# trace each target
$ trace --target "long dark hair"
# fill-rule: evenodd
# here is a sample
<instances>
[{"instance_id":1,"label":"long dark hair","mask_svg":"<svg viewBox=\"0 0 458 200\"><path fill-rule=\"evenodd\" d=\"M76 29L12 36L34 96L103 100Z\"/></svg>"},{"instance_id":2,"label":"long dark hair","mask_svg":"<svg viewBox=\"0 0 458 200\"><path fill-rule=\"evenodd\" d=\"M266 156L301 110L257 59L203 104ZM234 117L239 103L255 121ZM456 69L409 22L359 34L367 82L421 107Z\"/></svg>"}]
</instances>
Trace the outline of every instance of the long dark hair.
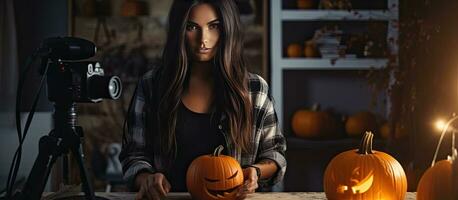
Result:
<instances>
[{"instance_id":1,"label":"long dark hair","mask_svg":"<svg viewBox=\"0 0 458 200\"><path fill-rule=\"evenodd\" d=\"M190 72L189 60L191 56L187 54L186 47L185 36L186 26L190 11L195 5L202 3L207 3L213 6L220 20L220 35L218 43L218 49L213 60L214 67L215 93L216 98L214 104L218 113L227 115L227 123L229 134L236 146L246 152L250 152L249 143L251 136L253 122L252 105L249 94L248 87L248 75L243 54L243 36L238 8L232 0L175 0L169 13L169 21L166 44L163 53L162 73L159 83L160 101L159 99L158 117L159 131L161 143L161 150L163 155L175 155L176 151L176 141L175 130L177 118L177 112Z\"/></svg>"}]
</instances>

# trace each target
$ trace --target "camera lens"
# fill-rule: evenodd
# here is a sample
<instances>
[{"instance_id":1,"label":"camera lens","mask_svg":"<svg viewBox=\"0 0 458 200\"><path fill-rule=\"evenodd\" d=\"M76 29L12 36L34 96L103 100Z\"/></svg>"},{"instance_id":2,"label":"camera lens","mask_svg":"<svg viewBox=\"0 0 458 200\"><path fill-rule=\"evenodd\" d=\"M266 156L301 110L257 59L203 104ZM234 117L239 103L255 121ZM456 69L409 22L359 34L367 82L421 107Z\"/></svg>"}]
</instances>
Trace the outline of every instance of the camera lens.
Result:
<instances>
[{"instance_id":1,"label":"camera lens","mask_svg":"<svg viewBox=\"0 0 458 200\"><path fill-rule=\"evenodd\" d=\"M90 97L94 99L100 98L113 99L118 99L121 95L122 89L122 85L121 80L119 77L115 76L103 76L95 75L90 77L89 86L88 88L89 90Z\"/></svg>"},{"instance_id":2,"label":"camera lens","mask_svg":"<svg viewBox=\"0 0 458 200\"><path fill-rule=\"evenodd\" d=\"M109 80L108 88L109 94L112 99L118 99L121 95L122 88L122 84L120 78L116 76L111 76L111 78Z\"/></svg>"}]
</instances>

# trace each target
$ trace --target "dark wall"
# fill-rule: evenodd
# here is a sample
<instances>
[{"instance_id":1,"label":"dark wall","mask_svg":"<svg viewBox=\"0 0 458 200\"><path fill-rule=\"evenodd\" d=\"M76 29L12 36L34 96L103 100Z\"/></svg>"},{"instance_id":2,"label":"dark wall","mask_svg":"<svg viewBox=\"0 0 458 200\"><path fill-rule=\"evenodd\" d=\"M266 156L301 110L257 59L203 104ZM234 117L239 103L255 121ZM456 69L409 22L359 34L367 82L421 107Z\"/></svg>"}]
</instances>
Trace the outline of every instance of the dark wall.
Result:
<instances>
[{"instance_id":1,"label":"dark wall","mask_svg":"<svg viewBox=\"0 0 458 200\"><path fill-rule=\"evenodd\" d=\"M68 1L64 0L44 0L40 1L20 0L15 0L14 4L16 23L17 34L18 58L21 71L25 68L25 62L26 60L40 44L43 39L54 36L68 36ZM37 73L40 63L38 59L34 64L33 68L27 76L23 95L22 111L28 111L33 103L33 99L39 86L41 76ZM45 90L42 91L37 111L49 111L53 108L47 99Z\"/></svg>"},{"instance_id":2,"label":"dark wall","mask_svg":"<svg viewBox=\"0 0 458 200\"><path fill-rule=\"evenodd\" d=\"M417 179L409 179L409 185L415 186L424 171L430 166L439 137L439 131L434 129L433 122L439 118L446 120L450 119L453 113L458 113L458 50L458 12L458 1L438 0L434 1L400 0L400 61L399 82L395 87L393 99L394 105L394 118L406 125L410 133L410 143L413 147L408 151L413 158L411 165L413 169L406 169L407 173L412 170ZM438 157L439 160L445 159L450 152L451 136L447 135L444 139L444 143ZM454 124L456 128L458 124Z\"/></svg>"}]
</instances>

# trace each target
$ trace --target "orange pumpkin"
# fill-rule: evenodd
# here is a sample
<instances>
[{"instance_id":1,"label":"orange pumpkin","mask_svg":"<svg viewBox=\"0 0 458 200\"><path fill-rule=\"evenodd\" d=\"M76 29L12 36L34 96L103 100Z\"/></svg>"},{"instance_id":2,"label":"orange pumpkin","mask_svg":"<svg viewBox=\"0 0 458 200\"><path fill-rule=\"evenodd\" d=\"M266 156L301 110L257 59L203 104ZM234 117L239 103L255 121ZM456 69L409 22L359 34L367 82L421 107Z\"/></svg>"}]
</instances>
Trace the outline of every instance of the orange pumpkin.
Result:
<instances>
[{"instance_id":1,"label":"orange pumpkin","mask_svg":"<svg viewBox=\"0 0 458 200\"><path fill-rule=\"evenodd\" d=\"M405 173L402 167L396 159L383 152L372 150L373 133L366 132L361 142L360 148L343 152L333 158L326 168L324 176L324 189L327 199L334 199L357 200L366 199L402 200L403 200L407 191L407 181Z\"/></svg>"},{"instance_id":2,"label":"orange pumpkin","mask_svg":"<svg viewBox=\"0 0 458 200\"><path fill-rule=\"evenodd\" d=\"M124 16L129 17L136 16L147 15L148 14L146 2L141 1L137 0L124 0L121 7L121 15Z\"/></svg>"},{"instance_id":3,"label":"orange pumpkin","mask_svg":"<svg viewBox=\"0 0 458 200\"><path fill-rule=\"evenodd\" d=\"M316 104L312 110L308 110L304 109L296 111L293 115L292 120L292 128L294 133L299 137L306 139L331 138L336 132L336 126L337 122L329 113L322 111L318 111L318 107Z\"/></svg>"},{"instance_id":4,"label":"orange pumpkin","mask_svg":"<svg viewBox=\"0 0 458 200\"><path fill-rule=\"evenodd\" d=\"M443 129L438 143L436 149L432 163L432 165L423 175L420 180L418 184L417 191L417 199L420 200L458 200L458 154L456 146L454 141L455 139L455 131L452 131L452 149L451 156L448 156L448 160L443 160L436 163L436 159L440 149L444 136L447 132L449 125L458 118L457 116L448 121L445 126L445 129Z\"/></svg>"},{"instance_id":5,"label":"orange pumpkin","mask_svg":"<svg viewBox=\"0 0 458 200\"><path fill-rule=\"evenodd\" d=\"M396 127L394 131L394 139L400 139L404 138L408 136L407 132L406 127L400 124L401 123L396 123ZM390 139L393 137L390 132L390 126L388 122L385 122L380 128L380 134L382 138L386 139Z\"/></svg>"},{"instance_id":6,"label":"orange pumpkin","mask_svg":"<svg viewBox=\"0 0 458 200\"><path fill-rule=\"evenodd\" d=\"M220 155L224 147L220 145L214 151L213 155L204 155L197 158L191 163L187 171L186 180L187 188L193 198L193 199L208 200L217 200L234 199L238 189L243 183L244 178L242 169L238 162L230 156Z\"/></svg>"},{"instance_id":7,"label":"orange pumpkin","mask_svg":"<svg viewBox=\"0 0 458 200\"><path fill-rule=\"evenodd\" d=\"M319 57L320 53L319 53L315 42L313 41L307 41L305 42L304 51L304 56L307 57Z\"/></svg>"},{"instance_id":8,"label":"orange pumpkin","mask_svg":"<svg viewBox=\"0 0 458 200\"><path fill-rule=\"evenodd\" d=\"M452 189L452 159L442 160L438 162L432 167L425 172L421 178L417 188L417 200L455 200L457 199L452 197L453 193L457 188Z\"/></svg>"},{"instance_id":9,"label":"orange pumpkin","mask_svg":"<svg viewBox=\"0 0 458 200\"><path fill-rule=\"evenodd\" d=\"M301 57L303 54L303 49L301 45L294 43L289 45L288 44L287 51L287 56L290 57Z\"/></svg>"},{"instance_id":10,"label":"orange pumpkin","mask_svg":"<svg viewBox=\"0 0 458 200\"><path fill-rule=\"evenodd\" d=\"M366 131L376 131L377 126L376 119L375 115L370 112L362 111L364 112L359 112L349 117L346 122L345 127L347 134L351 137L360 137Z\"/></svg>"},{"instance_id":11,"label":"orange pumpkin","mask_svg":"<svg viewBox=\"0 0 458 200\"><path fill-rule=\"evenodd\" d=\"M300 9L311 9L315 7L315 3L314 0L297 0L297 7Z\"/></svg>"}]
</instances>

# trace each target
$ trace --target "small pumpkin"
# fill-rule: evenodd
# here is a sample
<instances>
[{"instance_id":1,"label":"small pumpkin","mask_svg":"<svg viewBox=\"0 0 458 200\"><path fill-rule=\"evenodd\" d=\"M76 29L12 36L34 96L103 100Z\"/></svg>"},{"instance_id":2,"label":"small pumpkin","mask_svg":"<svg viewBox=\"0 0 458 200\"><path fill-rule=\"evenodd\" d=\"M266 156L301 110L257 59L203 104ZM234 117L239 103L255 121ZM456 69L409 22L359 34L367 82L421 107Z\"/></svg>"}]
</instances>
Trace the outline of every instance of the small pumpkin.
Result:
<instances>
[{"instance_id":1,"label":"small pumpkin","mask_svg":"<svg viewBox=\"0 0 458 200\"><path fill-rule=\"evenodd\" d=\"M319 8L322 9L345 9L347 10L352 9L352 3L348 0L320 0Z\"/></svg>"},{"instance_id":2,"label":"small pumpkin","mask_svg":"<svg viewBox=\"0 0 458 200\"><path fill-rule=\"evenodd\" d=\"M305 42L304 51L304 56L307 57L319 57L320 55L319 51L318 50L317 46L315 42L311 40Z\"/></svg>"},{"instance_id":3,"label":"small pumpkin","mask_svg":"<svg viewBox=\"0 0 458 200\"><path fill-rule=\"evenodd\" d=\"M405 126L401 125L400 123L396 123L394 133L394 135L391 135L390 128L390 126L388 122L385 122L380 128L380 136L384 139L400 139L404 138L408 136L408 133Z\"/></svg>"},{"instance_id":4,"label":"small pumpkin","mask_svg":"<svg viewBox=\"0 0 458 200\"><path fill-rule=\"evenodd\" d=\"M301 52L303 52L303 48L300 44L294 43L293 43L287 46L287 56L290 57L302 57L303 53Z\"/></svg>"},{"instance_id":5,"label":"small pumpkin","mask_svg":"<svg viewBox=\"0 0 458 200\"><path fill-rule=\"evenodd\" d=\"M347 131L348 136L353 137L360 137L366 131L376 131L377 126L376 119L375 115L370 112L366 111L362 111L355 114L349 117L348 118L345 125L346 133Z\"/></svg>"},{"instance_id":6,"label":"small pumpkin","mask_svg":"<svg viewBox=\"0 0 458 200\"><path fill-rule=\"evenodd\" d=\"M124 0L121 7L121 15L124 16L128 17L137 16L147 15L148 14L147 7L148 9L147 2L145 2L137 0Z\"/></svg>"},{"instance_id":7,"label":"small pumpkin","mask_svg":"<svg viewBox=\"0 0 458 200\"><path fill-rule=\"evenodd\" d=\"M391 156L383 152L372 150L373 133L369 132L365 132L359 148L343 152L334 157L328 165L325 171L324 178L324 189L327 199L342 199L349 200L372 199L397 200L403 200L407 191L407 181L405 173L399 162Z\"/></svg>"},{"instance_id":8,"label":"small pumpkin","mask_svg":"<svg viewBox=\"0 0 458 200\"><path fill-rule=\"evenodd\" d=\"M293 131L297 136L306 139L310 139L329 138L333 136L336 132L336 128L337 124L336 120L327 112L323 111L319 111L319 105L314 105L311 110L303 109L297 110L293 115L291 123Z\"/></svg>"},{"instance_id":9,"label":"small pumpkin","mask_svg":"<svg viewBox=\"0 0 458 200\"><path fill-rule=\"evenodd\" d=\"M197 158L191 163L187 171L186 180L187 188L193 198L193 199L208 200L225 200L234 199L238 189L243 183L244 178L242 169L237 160L229 156L221 155L223 148L221 145L217 147L212 155L204 155Z\"/></svg>"},{"instance_id":10,"label":"small pumpkin","mask_svg":"<svg viewBox=\"0 0 458 200\"><path fill-rule=\"evenodd\" d=\"M448 156L447 160L442 160L436 163L436 158L442 143L442 139L447 132L448 127L454 120L458 119L458 117L454 117L446 123L445 129L442 132L437 146L436 147L436 151L430 168L425 171L418 184L417 191L417 200L454 200L458 199L458 159L457 161L458 155L457 149L453 141L456 137L452 137L452 149L451 156ZM455 134L454 130L452 134Z\"/></svg>"},{"instance_id":11,"label":"small pumpkin","mask_svg":"<svg viewBox=\"0 0 458 200\"><path fill-rule=\"evenodd\" d=\"M315 4L314 0L297 0L297 8L302 9L311 9L315 7Z\"/></svg>"}]
</instances>

